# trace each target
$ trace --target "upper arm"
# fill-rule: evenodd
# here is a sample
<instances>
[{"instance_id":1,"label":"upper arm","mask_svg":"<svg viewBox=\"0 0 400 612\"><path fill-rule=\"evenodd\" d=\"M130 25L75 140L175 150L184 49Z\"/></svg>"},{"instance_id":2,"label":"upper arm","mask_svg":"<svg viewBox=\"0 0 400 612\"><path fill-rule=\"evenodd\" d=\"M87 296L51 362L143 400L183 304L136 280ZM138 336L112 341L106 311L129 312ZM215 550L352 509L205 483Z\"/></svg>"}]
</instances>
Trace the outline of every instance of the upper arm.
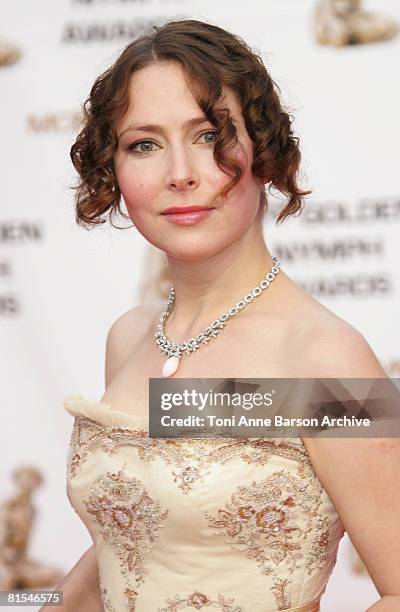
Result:
<instances>
[{"instance_id":1,"label":"upper arm","mask_svg":"<svg viewBox=\"0 0 400 612\"><path fill-rule=\"evenodd\" d=\"M315 437L304 440L316 473L331 499L353 543L365 564L381 596L400 594L400 492L398 475L400 470L400 438L331 438ZM321 342L310 351L317 377L348 378L387 378L385 373L371 348L361 334L349 326L344 324L331 333L327 330L319 336Z\"/></svg>"},{"instance_id":2,"label":"upper arm","mask_svg":"<svg viewBox=\"0 0 400 612\"><path fill-rule=\"evenodd\" d=\"M400 492L398 475L400 470L400 438L360 438L346 439L310 438L305 441L314 469L332 501L340 517L347 532L364 563L380 595L400 595Z\"/></svg>"}]
</instances>

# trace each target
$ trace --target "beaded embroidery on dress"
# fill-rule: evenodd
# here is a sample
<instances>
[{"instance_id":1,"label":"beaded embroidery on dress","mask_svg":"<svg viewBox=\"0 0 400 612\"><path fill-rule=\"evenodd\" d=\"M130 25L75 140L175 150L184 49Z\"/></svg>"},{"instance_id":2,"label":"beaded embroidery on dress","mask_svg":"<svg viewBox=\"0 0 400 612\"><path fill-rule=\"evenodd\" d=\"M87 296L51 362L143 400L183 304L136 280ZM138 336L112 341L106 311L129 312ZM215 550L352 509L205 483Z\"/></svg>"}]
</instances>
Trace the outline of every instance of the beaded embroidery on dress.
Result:
<instances>
[{"instance_id":1,"label":"beaded embroidery on dress","mask_svg":"<svg viewBox=\"0 0 400 612\"><path fill-rule=\"evenodd\" d=\"M338 544L344 532L343 526L329 497L315 474L301 438L283 439L153 439L148 437L148 424L145 419L112 409L109 404L87 400L76 394L65 399L65 408L75 419L71 438L67 485L70 502L86 525L96 545L99 568L99 582L106 612L174 612L200 610L230 612L271 612L296 609L306 612L318 612L320 600L336 560Z\"/></svg>"}]
</instances>

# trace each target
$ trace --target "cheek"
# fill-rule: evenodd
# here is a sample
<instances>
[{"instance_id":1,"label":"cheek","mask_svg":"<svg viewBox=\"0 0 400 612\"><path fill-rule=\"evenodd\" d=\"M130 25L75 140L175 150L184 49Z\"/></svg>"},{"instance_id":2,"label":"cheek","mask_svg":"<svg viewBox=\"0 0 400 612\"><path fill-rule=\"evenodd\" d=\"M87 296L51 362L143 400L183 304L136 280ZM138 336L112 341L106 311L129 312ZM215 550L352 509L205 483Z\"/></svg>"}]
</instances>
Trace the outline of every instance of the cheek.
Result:
<instances>
[{"instance_id":1,"label":"cheek","mask_svg":"<svg viewBox=\"0 0 400 612\"><path fill-rule=\"evenodd\" d=\"M241 211L244 216L251 216L258 210L259 200L259 196L261 192L261 185L259 180L253 176L251 165L251 154L247 152L247 156L242 152L237 155L237 161L242 169L242 174L238 182L233 188L228 196L232 203Z\"/></svg>"},{"instance_id":2,"label":"cheek","mask_svg":"<svg viewBox=\"0 0 400 612\"><path fill-rule=\"evenodd\" d=\"M129 168L120 165L119 167L116 167L116 176L119 187L129 212L130 213L134 211L138 212L142 208L144 208L144 204L153 198L157 192L157 187L154 182L154 175L153 178L145 176L143 172Z\"/></svg>"},{"instance_id":3,"label":"cheek","mask_svg":"<svg viewBox=\"0 0 400 612\"><path fill-rule=\"evenodd\" d=\"M239 228L247 227L255 221L260 209L260 188L250 169L243 174L240 180L233 189L229 198L229 205L225 208L226 216L230 221L232 227Z\"/></svg>"}]
</instances>

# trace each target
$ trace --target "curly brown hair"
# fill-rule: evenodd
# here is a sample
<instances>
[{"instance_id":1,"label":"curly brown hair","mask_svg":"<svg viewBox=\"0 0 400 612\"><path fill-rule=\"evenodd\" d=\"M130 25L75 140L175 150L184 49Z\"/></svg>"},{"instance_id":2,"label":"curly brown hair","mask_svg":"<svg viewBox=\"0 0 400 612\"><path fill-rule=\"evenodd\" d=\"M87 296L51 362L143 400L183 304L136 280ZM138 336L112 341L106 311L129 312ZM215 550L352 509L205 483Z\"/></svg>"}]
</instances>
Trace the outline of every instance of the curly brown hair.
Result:
<instances>
[{"instance_id":1,"label":"curly brown hair","mask_svg":"<svg viewBox=\"0 0 400 612\"><path fill-rule=\"evenodd\" d=\"M205 22L194 20L170 21L161 27L155 26L128 45L112 66L97 78L83 107L83 127L71 149L71 160L81 179L75 188L76 221L86 228L106 222L107 218L115 228L113 213L129 218L121 209L121 195L114 168L113 158L119 144L114 126L116 122L128 109L130 76L137 71L157 61L173 61L181 64L188 87L205 116L216 128L216 138L213 153L215 162L231 179L215 197L226 195L240 179L242 170L229 153L237 142L237 133L227 108L216 107L225 86L235 93L240 103L247 131L253 142L253 154L252 171L254 176L270 181L270 187L275 188L287 197L288 201L277 217L277 223L301 211L304 196L312 192L300 190L297 180L301 157L298 139L293 133L291 124L294 117L283 110L278 94L280 90L268 73L261 58L238 36ZM262 201L267 203L264 190Z\"/></svg>"}]
</instances>

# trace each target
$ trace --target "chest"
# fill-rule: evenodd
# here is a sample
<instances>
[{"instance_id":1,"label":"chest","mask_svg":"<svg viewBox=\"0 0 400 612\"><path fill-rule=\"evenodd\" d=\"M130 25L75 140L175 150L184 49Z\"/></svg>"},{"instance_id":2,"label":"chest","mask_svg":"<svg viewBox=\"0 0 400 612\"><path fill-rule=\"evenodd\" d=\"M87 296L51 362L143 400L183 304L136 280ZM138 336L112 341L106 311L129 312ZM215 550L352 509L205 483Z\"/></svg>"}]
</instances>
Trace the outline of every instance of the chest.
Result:
<instances>
[{"instance_id":1,"label":"chest","mask_svg":"<svg viewBox=\"0 0 400 612\"><path fill-rule=\"evenodd\" d=\"M190 355L184 355L174 378L279 378L292 377L296 375L291 361L289 336L287 330L281 329L270 330L260 329L254 325L252 329L233 325L217 338ZM108 387L102 400L111 404L114 409L131 412L137 415L148 414L148 391L150 378L160 378L163 365L167 357L158 348L154 340L153 330L150 330L138 345L134 347L129 357Z\"/></svg>"}]
</instances>

